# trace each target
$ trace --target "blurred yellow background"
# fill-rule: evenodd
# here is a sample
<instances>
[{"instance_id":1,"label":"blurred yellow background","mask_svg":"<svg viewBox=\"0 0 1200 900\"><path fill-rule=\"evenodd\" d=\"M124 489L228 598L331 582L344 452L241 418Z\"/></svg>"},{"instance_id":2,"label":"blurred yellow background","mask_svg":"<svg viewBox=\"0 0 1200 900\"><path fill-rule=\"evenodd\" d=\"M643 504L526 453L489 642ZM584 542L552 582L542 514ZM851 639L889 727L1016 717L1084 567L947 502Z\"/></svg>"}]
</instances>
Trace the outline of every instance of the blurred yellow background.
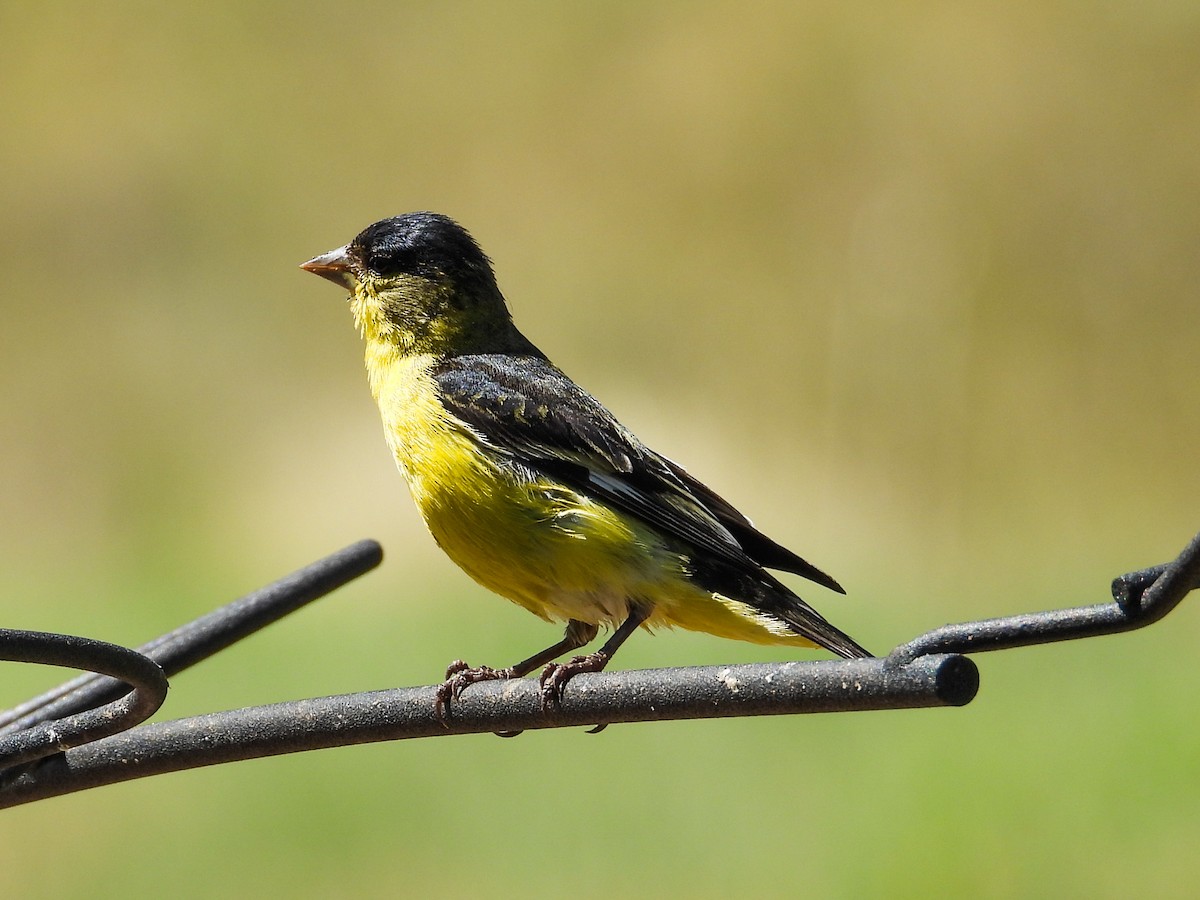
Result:
<instances>
[{"instance_id":1,"label":"blurred yellow background","mask_svg":"<svg viewBox=\"0 0 1200 900\"><path fill-rule=\"evenodd\" d=\"M476 587L432 546L385 449L345 300L296 266L384 216L427 207L459 218L490 252L520 327L652 446L685 464L777 538L841 579L851 596L801 592L877 653L941 623L1105 600L1111 576L1173 557L1199 526L1200 360L1200 5L1180 2L487 4L473 3L47 4L0 2L0 374L3 624L139 643L362 536L380 539L388 554L381 570L176 679L161 718L298 697L435 681L451 658L505 665L550 643L560 632ZM35 804L0 814L0 870L9 896L465 896L1186 896L1200 825L1200 734L1195 711L1200 615L1189 605L1136 634L979 657L983 689L967 709L613 727L597 738L572 731L427 740L329 751L163 776ZM617 659L626 668L787 658L787 653L680 633L634 637ZM61 673L5 665L8 704L55 682Z\"/></svg>"}]
</instances>

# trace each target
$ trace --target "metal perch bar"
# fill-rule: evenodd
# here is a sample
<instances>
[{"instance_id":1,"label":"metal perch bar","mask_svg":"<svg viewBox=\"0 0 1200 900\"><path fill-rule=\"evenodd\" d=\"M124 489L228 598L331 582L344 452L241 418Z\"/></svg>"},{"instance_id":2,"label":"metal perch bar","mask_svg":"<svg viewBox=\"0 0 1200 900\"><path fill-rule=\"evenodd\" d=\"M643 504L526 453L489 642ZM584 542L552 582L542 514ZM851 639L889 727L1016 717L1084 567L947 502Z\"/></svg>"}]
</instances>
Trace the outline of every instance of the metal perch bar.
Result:
<instances>
[{"instance_id":1,"label":"metal perch bar","mask_svg":"<svg viewBox=\"0 0 1200 900\"><path fill-rule=\"evenodd\" d=\"M1200 538L1198 534L1173 563L1124 575L1113 582L1114 603L1006 617L938 628L896 648L887 658L725 666L581 674L568 684L560 709L544 711L536 681L515 680L474 684L453 704L447 725L434 714L435 685L288 702L143 725L0 774L0 808L110 783L217 763L351 744L420 737L674 719L965 705L978 689L978 669L962 652L992 650L1129 630L1157 621L1200 584ZM354 546L360 555L346 570L365 571L378 562L378 546L366 541ZM204 619L171 634L190 633Z\"/></svg>"},{"instance_id":2,"label":"metal perch bar","mask_svg":"<svg viewBox=\"0 0 1200 900\"><path fill-rule=\"evenodd\" d=\"M901 667L888 667L882 659L818 661L644 670L579 675L569 683L559 711L543 712L537 681L525 679L475 684L453 705L448 728L434 714L435 686L405 688L281 703L146 725L46 760L32 772L18 774L0 790L0 808L106 784L195 767L313 749L399 739L626 722L962 705L973 699L979 680L976 666L963 656L927 656Z\"/></svg>"}]
</instances>

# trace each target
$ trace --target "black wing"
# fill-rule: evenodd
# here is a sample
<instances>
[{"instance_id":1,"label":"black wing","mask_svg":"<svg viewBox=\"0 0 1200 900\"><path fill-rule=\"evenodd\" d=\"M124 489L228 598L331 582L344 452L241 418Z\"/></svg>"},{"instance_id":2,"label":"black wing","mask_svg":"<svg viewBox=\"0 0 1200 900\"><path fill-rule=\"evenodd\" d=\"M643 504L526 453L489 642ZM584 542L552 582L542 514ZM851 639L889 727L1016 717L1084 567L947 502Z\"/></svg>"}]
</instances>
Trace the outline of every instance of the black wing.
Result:
<instances>
[{"instance_id":1,"label":"black wing","mask_svg":"<svg viewBox=\"0 0 1200 900\"><path fill-rule=\"evenodd\" d=\"M617 421L607 409L546 360L535 356L474 355L447 358L432 370L447 408L494 446L511 453L524 464L559 479L638 518L669 535L735 566L761 572L759 565L792 572L837 591L845 593L835 580L755 529L738 510L676 464L653 452Z\"/></svg>"},{"instance_id":2,"label":"black wing","mask_svg":"<svg viewBox=\"0 0 1200 900\"><path fill-rule=\"evenodd\" d=\"M677 464L663 458L674 474L688 489L718 520L732 535L751 559L763 567L794 573L839 593L845 594L845 590L835 579L756 529L750 520L729 503Z\"/></svg>"}]
</instances>

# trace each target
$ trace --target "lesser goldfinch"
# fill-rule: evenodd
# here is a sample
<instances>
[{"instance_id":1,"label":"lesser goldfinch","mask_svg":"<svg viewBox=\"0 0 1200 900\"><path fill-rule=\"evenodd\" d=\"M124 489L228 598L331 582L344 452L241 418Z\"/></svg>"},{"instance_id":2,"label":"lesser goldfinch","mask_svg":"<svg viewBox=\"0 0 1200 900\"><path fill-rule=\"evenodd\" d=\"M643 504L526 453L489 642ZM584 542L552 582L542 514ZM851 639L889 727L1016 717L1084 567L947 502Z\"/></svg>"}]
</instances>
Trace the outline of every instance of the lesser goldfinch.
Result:
<instances>
[{"instance_id":1,"label":"lesser goldfinch","mask_svg":"<svg viewBox=\"0 0 1200 900\"><path fill-rule=\"evenodd\" d=\"M439 716L472 682L520 677L544 665L540 680L544 706L554 705L573 674L603 670L621 644L639 627L673 626L764 644L820 645L847 659L871 655L763 568L792 572L842 594L837 581L760 532L735 508L675 463L644 445L602 405L550 362L514 325L489 259L465 229L441 214L417 212L375 222L347 244L304 263L301 267L349 290L349 305L365 343L369 386L381 412L386 440L433 537L446 554L477 582L546 620L567 622L563 640L511 667L496 669L453 662L438 695ZM595 639L601 625L616 629L600 650L559 663L555 660Z\"/></svg>"}]
</instances>

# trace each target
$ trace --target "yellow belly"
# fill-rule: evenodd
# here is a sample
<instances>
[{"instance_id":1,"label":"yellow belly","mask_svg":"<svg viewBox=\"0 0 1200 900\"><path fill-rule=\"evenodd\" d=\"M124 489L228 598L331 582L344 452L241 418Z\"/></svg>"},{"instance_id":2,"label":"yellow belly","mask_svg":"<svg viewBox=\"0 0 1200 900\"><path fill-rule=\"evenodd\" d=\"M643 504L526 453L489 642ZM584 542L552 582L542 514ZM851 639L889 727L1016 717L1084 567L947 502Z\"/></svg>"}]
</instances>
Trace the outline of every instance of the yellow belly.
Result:
<instances>
[{"instance_id":1,"label":"yellow belly","mask_svg":"<svg viewBox=\"0 0 1200 900\"><path fill-rule=\"evenodd\" d=\"M452 417L438 400L435 384L428 373L433 357L389 359L386 366L372 371L372 387L381 410L386 438L431 534L445 553L477 582L547 620L573 619L600 625L616 625L627 617L631 600L654 609L647 626L676 626L759 643L810 643L766 620L741 603L702 590L688 579L685 556L654 530L585 495L535 475L483 443L465 424Z\"/></svg>"}]
</instances>

